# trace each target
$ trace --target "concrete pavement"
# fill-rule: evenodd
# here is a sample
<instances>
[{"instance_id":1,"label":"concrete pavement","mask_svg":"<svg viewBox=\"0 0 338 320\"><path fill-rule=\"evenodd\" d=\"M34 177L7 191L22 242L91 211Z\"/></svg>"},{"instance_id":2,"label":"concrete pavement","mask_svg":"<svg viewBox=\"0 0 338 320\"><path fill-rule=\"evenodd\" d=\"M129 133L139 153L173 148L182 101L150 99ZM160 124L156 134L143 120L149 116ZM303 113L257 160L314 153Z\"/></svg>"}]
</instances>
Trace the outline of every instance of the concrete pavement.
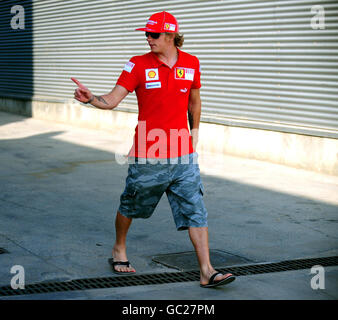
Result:
<instances>
[{"instance_id":1,"label":"concrete pavement","mask_svg":"<svg viewBox=\"0 0 338 320\"><path fill-rule=\"evenodd\" d=\"M106 259L110 257L114 236L114 217L124 185L128 167L116 161L115 154L130 147L133 131L128 135L117 135L108 131L87 129L0 112L0 248L5 248L9 253L0 254L0 286L9 285L12 277L10 270L13 265L24 266L26 284L47 281L60 281L82 278L113 276ZM200 165L205 191L204 199L209 213L209 232L210 248L245 258L253 263L286 260L310 257L338 256L338 248L338 177L248 159L200 153ZM102 289L9 297L4 297L0 299L199 299L205 300L288 299L338 299L338 267L326 267L325 272L325 289L312 290L310 283L312 276L309 269L238 277L235 282L216 290L200 288L197 282ZM128 236L128 257L139 274L175 271L171 268L153 262L151 258L155 255L194 251L187 233L176 231L167 199L164 195L153 216L147 220L134 220Z\"/></svg>"}]
</instances>

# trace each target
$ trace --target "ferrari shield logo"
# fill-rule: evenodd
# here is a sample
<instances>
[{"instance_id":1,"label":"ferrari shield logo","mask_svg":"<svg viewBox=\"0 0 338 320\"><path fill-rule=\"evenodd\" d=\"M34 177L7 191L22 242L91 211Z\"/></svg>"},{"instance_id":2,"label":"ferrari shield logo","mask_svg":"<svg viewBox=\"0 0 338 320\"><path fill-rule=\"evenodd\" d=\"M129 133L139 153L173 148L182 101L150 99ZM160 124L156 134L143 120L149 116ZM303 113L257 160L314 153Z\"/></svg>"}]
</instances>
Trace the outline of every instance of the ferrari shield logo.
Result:
<instances>
[{"instance_id":1,"label":"ferrari shield logo","mask_svg":"<svg viewBox=\"0 0 338 320\"><path fill-rule=\"evenodd\" d=\"M182 80L186 80L193 81L194 79L194 74L195 70L190 68L178 67L176 68L175 69L175 79Z\"/></svg>"},{"instance_id":2,"label":"ferrari shield logo","mask_svg":"<svg viewBox=\"0 0 338 320\"><path fill-rule=\"evenodd\" d=\"M185 77L185 69L183 68L177 68L176 71L176 77L180 79L184 79Z\"/></svg>"}]
</instances>

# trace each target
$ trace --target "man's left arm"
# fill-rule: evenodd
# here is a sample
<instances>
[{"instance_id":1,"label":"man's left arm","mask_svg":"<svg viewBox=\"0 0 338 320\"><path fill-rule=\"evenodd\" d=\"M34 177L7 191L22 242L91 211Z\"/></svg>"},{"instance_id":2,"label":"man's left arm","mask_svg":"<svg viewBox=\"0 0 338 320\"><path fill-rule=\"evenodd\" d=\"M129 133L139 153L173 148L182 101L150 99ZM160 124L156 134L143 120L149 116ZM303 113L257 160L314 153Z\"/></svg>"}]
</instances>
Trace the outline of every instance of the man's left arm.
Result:
<instances>
[{"instance_id":1,"label":"man's left arm","mask_svg":"<svg viewBox=\"0 0 338 320\"><path fill-rule=\"evenodd\" d=\"M196 151L197 144L198 140L198 133L200 120L201 110L201 108L200 89L191 89L189 97L188 110L188 119L192 138L192 142L194 151Z\"/></svg>"}]
</instances>

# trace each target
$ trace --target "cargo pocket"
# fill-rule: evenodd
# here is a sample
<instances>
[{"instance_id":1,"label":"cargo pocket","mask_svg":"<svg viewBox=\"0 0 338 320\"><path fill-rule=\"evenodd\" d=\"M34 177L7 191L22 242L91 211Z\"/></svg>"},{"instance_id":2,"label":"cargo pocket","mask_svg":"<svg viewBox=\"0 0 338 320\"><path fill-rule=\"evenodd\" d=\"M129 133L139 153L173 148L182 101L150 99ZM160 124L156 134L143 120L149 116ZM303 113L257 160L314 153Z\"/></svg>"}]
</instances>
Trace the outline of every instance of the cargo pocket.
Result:
<instances>
[{"instance_id":1,"label":"cargo pocket","mask_svg":"<svg viewBox=\"0 0 338 320\"><path fill-rule=\"evenodd\" d=\"M200 183L200 187L199 185L201 195L203 196L204 194L204 187L202 183Z\"/></svg>"},{"instance_id":2,"label":"cargo pocket","mask_svg":"<svg viewBox=\"0 0 338 320\"><path fill-rule=\"evenodd\" d=\"M134 186L132 186L128 185L126 188L126 194L131 197L134 198L136 196L137 190Z\"/></svg>"},{"instance_id":3,"label":"cargo pocket","mask_svg":"<svg viewBox=\"0 0 338 320\"><path fill-rule=\"evenodd\" d=\"M125 190L122 194L120 199L121 205L122 206L127 210L130 212L134 212L136 208L136 202L137 190L135 187L128 185Z\"/></svg>"}]
</instances>

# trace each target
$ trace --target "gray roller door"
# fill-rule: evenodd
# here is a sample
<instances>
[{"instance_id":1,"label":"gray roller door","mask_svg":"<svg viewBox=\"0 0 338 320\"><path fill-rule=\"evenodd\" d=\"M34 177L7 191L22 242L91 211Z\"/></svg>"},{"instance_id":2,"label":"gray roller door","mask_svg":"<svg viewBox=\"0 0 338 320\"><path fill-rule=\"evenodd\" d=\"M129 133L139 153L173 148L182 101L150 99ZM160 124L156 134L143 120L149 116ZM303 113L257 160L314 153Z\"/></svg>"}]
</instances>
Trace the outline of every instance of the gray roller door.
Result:
<instances>
[{"instance_id":1,"label":"gray roller door","mask_svg":"<svg viewBox=\"0 0 338 320\"><path fill-rule=\"evenodd\" d=\"M15 58L23 63L22 57L28 57L31 49L31 68L13 69L13 64L5 66L6 56L6 46L12 55L9 59L13 62L13 33L1 32L3 42L1 67L9 76L0 81L0 94L4 96L9 94L24 95L32 91L35 96L67 99L71 97L74 87L68 78L75 76L96 93L101 94L111 90L125 63L132 56L149 51L143 33L134 31L136 27L143 26L150 14L163 10L169 11L177 17L186 40L183 49L199 57L202 68L202 79L203 119L212 122L294 132L337 136L338 122L338 1L304 1L300 0L286 1L129 1L90 1L78 0L66 1L22 1L28 14L26 21L26 38L18 36L21 30L15 34L19 49ZM312 29L311 20L314 15L310 10L315 5L321 5L325 10L325 29ZM120 109L136 110L135 93L127 97ZM13 70L20 75L23 86L18 89L13 78ZM24 49L25 41L31 42L31 48ZM27 35L28 27L32 27L31 38Z\"/></svg>"}]
</instances>

